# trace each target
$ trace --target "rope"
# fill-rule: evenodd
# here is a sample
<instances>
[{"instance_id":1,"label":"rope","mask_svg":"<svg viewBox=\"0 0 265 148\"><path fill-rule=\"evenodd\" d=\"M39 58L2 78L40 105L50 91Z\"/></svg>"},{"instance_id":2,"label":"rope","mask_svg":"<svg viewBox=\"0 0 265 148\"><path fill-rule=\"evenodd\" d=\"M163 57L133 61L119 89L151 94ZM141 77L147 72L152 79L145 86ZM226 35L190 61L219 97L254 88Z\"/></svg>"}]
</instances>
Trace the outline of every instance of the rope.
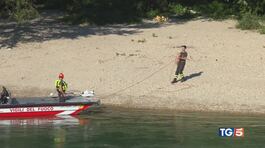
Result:
<instances>
[{"instance_id":1,"label":"rope","mask_svg":"<svg viewBox=\"0 0 265 148\"><path fill-rule=\"evenodd\" d=\"M169 75L169 82L172 81L172 75L175 69L174 70L175 65L173 64L172 63L172 68L168 71L170 72ZM174 67L173 68L173 66L174 66Z\"/></svg>"},{"instance_id":2,"label":"rope","mask_svg":"<svg viewBox=\"0 0 265 148\"><path fill-rule=\"evenodd\" d=\"M173 62L175 61L171 61L165 65L152 73L143 79L126 87L119 90L108 95L102 97L102 98L106 98L112 96L116 94L124 91L130 88L138 85L139 84L140 84L146 80L150 79L150 78L159 72L167 67Z\"/></svg>"}]
</instances>

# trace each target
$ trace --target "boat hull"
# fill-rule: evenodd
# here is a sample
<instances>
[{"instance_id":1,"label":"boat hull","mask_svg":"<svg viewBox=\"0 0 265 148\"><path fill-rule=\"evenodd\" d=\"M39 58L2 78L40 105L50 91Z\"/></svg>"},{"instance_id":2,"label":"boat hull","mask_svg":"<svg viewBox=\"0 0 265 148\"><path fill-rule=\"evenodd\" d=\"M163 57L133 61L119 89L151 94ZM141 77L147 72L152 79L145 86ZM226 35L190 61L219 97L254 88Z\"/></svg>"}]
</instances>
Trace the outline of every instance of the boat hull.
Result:
<instances>
[{"instance_id":1,"label":"boat hull","mask_svg":"<svg viewBox=\"0 0 265 148\"><path fill-rule=\"evenodd\" d=\"M34 104L14 105L8 105L0 106L0 118L3 117L31 117L50 116L54 116L73 115L77 115L88 110L91 107L95 105L95 103L54 103L50 104Z\"/></svg>"}]
</instances>

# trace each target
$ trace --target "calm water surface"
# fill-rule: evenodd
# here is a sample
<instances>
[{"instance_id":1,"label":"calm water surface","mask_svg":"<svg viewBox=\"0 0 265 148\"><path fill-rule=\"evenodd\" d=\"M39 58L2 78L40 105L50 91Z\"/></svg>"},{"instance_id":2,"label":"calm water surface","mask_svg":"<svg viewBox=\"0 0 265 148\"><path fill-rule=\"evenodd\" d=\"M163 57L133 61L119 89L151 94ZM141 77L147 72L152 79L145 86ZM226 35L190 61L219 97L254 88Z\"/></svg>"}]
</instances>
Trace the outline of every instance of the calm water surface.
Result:
<instances>
[{"instance_id":1,"label":"calm water surface","mask_svg":"<svg viewBox=\"0 0 265 148\"><path fill-rule=\"evenodd\" d=\"M260 148L265 147L265 116L235 115L211 113L180 113L152 112L143 110L125 111L127 110L105 108L103 111L86 115L75 117L34 118L25 119L0 119L0 148L92 148L94 147L119 148L181 148L185 147L192 148L207 148L213 147L218 148L229 147L233 148L237 147L244 148ZM223 138L218 136L218 127L245 127L245 138Z\"/></svg>"}]
</instances>

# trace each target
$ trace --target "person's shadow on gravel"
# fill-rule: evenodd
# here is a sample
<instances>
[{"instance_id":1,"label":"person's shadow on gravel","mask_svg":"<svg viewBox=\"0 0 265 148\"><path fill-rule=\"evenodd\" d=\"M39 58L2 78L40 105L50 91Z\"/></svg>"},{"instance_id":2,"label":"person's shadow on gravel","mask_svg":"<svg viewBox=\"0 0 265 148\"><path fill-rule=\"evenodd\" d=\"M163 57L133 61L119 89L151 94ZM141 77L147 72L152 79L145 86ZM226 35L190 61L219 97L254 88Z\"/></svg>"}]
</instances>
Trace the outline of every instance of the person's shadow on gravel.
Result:
<instances>
[{"instance_id":1,"label":"person's shadow on gravel","mask_svg":"<svg viewBox=\"0 0 265 148\"><path fill-rule=\"evenodd\" d=\"M182 81L180 82L184 82L191 79L195 77L201 76L203 72L202 71L200 72L194 73L184 77Z\"/></svg>"}]
</instances>

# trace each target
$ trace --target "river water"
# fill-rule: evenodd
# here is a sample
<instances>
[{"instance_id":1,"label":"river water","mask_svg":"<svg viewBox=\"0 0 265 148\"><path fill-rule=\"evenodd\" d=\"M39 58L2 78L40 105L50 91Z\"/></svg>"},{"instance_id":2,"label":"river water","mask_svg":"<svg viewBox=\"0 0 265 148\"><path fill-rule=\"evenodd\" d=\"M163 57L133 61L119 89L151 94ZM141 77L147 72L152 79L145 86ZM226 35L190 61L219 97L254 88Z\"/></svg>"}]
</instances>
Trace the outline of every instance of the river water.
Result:
<instances>
[{"instance_id":1,"label":"river water","mask_svg":"<svg viewBox=\"0 0 265 148\"><path fill-rule=\"evenodd\" d=\"M229 147L234 148L238 147L243 148L260 148L265 147L265 116L237 115L214 113L175 113L140 110L130 110L109 108L105 108L101 111L75 117L24 118L18 119L0 119L0 148L94 148L179 148L187 147L190 148L218 148ZM245 137L218 137L219 127L242 127L245 131Z\"/></svg>"}]
</instances>

